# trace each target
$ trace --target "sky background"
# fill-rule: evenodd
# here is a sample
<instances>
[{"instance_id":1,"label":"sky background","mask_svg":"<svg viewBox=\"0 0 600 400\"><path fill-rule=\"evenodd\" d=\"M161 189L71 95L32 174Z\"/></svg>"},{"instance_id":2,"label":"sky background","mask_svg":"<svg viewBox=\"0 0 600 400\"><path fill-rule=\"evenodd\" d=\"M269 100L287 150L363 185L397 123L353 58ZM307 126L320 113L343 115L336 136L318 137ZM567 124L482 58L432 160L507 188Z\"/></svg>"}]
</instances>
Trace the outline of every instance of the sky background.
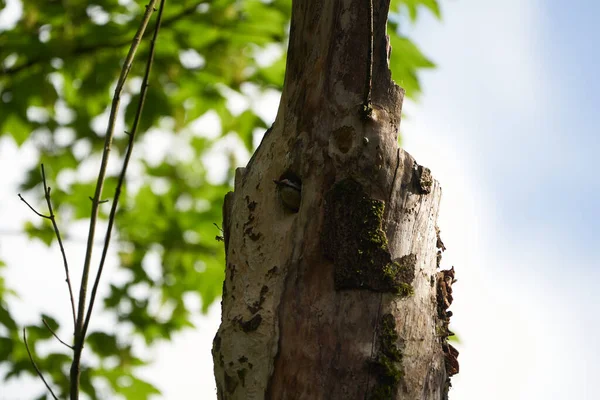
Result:
<instances>
[{"instance_id":1,"label":"sky background","mask_svg":"<svg viewBox=\"0 0 600 400\"><path fill-rule=\"evenodd\" d=\"M452 325L460 337L460 374L453 378L452 400L538 400L597 399L596 378L600 374L598 302L600 235L598 231L600 192L598 157L600 153L600 82L597 74L600 69L600 3L596 1L506 0L500 1L442 0L443 22L424 16L417 26L404 28L439 67L422 75L424 93L417 104L405 102L402 145L423 165L428 166L444 188L439 223L447 249L441 264L457 270ZM212 374L211 343L220 319L218 301L205 316L196 319L197 329L176 335L174 342L159 346L150 355L157 362L143 373L163 390L165 399L216 399ZM68 309L63 281L41 267L50 256L60 261L58 250L30 243L18 236L0 235L0 257L8 262L8 285L18 290L22 299L13 306L23 322L31 322L44 310ZM29 212L16 197L17 172L30 165L35 149L27 145L19 151L9 140L0 139L0 231L18 230ZM6 385L0 382L0 400L30 399L29 393L40 393L41 382L25 380ZM94 324L111 323L110 317L99 314ZM82 246L70 249L75 257L82 257ZM276 102L271 102L272 116L276 114ZM43 284L31 285L33 275Z\"/></svg>"}]
</instances>

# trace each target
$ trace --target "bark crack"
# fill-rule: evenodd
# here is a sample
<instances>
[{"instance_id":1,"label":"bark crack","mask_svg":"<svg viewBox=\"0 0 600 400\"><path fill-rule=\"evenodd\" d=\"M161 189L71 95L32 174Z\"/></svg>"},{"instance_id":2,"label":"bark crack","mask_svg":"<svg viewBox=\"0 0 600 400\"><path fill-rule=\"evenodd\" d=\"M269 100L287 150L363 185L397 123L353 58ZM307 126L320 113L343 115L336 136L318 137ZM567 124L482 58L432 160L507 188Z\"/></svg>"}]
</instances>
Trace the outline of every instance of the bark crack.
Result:
<instances>
[{"instance_id":1,"label":"bark crack","mask_svg":"<svg viewBox=\"0 0 600 400\"><path fill-rule=\"evenodd\" d=\"M373 66L374 38L374 23L373 0L368 0L369 34L369 46L367 54L367 69L365 91L362 110L363 115L363 119L368 120L372 117L372 88Z\"/></svg>"}]
</instances>

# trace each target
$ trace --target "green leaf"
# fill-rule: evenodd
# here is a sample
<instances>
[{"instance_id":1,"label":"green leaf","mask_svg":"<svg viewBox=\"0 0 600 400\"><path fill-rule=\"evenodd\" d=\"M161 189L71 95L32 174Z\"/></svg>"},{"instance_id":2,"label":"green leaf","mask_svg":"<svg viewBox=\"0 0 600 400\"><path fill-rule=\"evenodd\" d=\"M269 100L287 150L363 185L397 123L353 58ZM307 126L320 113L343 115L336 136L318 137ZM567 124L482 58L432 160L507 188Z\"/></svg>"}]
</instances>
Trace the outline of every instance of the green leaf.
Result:
<instances>
[{"instance_id":1,"label":"green leaf","mask_svg":"<svg viewBox=\"0 0 600 400\"><path fill-rule=\"evenodd\" d=\"M390 39L391 48L390 65L392 72L392 76L397 83L406 90L407 97L417 99L421 91L420 82L417 73L418 69L434 68L435 64L425 56L415 44L408 38L396 36L391 36Z\"/></svg>"},{"instance_id":2,"label":"green leaf","mask_svg":"<svg viewBox=\"0 0 600 400\"><path fill-rule=\"evenodd\" d=\"M55 371L59 372L59 376L61 372L65 366L69 366L71 363L71 356L66 354L60 353L51 353L44 358L40 365L44 367L44 370L49 371L54 375Z\"/></svg>"},{"instance_id":3,"label":"green leaf","mask_svg":"<svg viewBox=\"0 0 600 400\"><path fill-rule=\"evenodd\" d=\"M456 334L453 335L448 337L448 341L460 344L461 342L461 341L460 337Z\"/></svg>"},{"instance_id":4,"label":"green leaf","mask_svg":"<svg viewBox=\"0 0 600 400\"><path fill-rule=\"evenodd\" d=\"M118 342L116 336L103 332L93 332L88 335L86 339L87 345L96 353L102 357L106 357L120 353L119 352L119 347Z\"/></svg>"},{"instance_id":5,"label":"green leaf","mask_svg":"<svg viewBox=\"0 0 600 400\"><path fill-rule=\"evenodd\" d=\"M55 233L52 226L44 220L39 225L35 225L35 224L29 221L25 222L24 230L31 239L36 239L40 240L49 247L55 239Z\"/></svg>"},{"instance_id":6,"label":"green leaf","mask_svg":"<svg viewBox=\"0 0 600 400\"><path fill-rule=\"evenodd\" d=\"M28 138L31 132L31 128L26 120L20 116L15 113L11 114L6 113L7 117L4 121L3 125L0 127L2 134L10 134L15 141L17 145L21 146Z\"/></svg>"},{"instance_id":7,"label":"green leaf","mask_svg":"<svg viewBox=\"0 0 600 400\"><path fill-rule=\"evenodd\" d=\"M132 375L121 370L109 369L98 369L95 375L106 379L116 392L120 393L128 400L147 400L151 394L161 395L161 393L155 386Z\"/></svg>"},{"instance_id":8,"label":"green leaf","mask_svg":"<svg viewBox=\"0 0 600 400\"><path fill-rule=\"evenodd\" d=\"M172 115L173 111L171 102L161 86L159 82L155 81L150 84L151 88L148 90L146 99L138 128L138 132L146 132L151 126L155 125L159 118ZM139 95L135 95L127 107L125 117L129 130L131 129L135 116L140 98Z\"/></svg>"},{"instance_id":9,"label":"green leaf","mask_svg":"<svg viewBox=\"0 0 600 400\"><path fill-rule=\"evenodd\" d=\"M9 331L16 331L17 329L17 325L13 318L12 317L10 312L6 306L6 304L0 300L0 324L1 324L6 327Z\"/></svg>"},{"instance_id":10,"label":"green leaf","mask_svg":"<svg viewBox=\"0 0 600 400\"><path fill-rule=\"evenodd\" d=\"M41 317L42 320L46 322L51 329L56 332L58 330L59 326L59 324L56 319L46 314L42 314Z\"/></svg>"},{"instance_id":11,"label":"green leaf","mask_svg":"<svg viewBox=\"0 0 600 400\"><path fill-rule=\"evenodd\" d=\"M94 377L94 371L89 368L85 368L81 370L80 379L80 385L81 391L89 396L93 400L99 400L96 390L93 384L92 378Z\"/></svg>"},{"instance_id":12,"label":"green leaf","mask_svg":"<svg viewBox=\"0 0 600 400\"><path fill-rule=\"evenodd\" d=\"M38 326L34 325L30 325L26 326L26 331L29 344L35 344L38 340L42 340L49 339L53 337L51 332L47 328L47 327L42 324Z\"/></svg>"},{"instance_id":13,"label":"green leaf","mask_svg":"<svg viewBox=\"0 0 600 400\"><path fill-rule=\"evenodd\" d=\"M398 0L398 7L401 11L403 7L406 9L412 22L416 21L418 17L418 12L420 7L427 8L437 19L441 19L441 13L438 2L437 0Z\"/></svg>"},{"instance_id":14,"label":"green leaf","mask_svg":"<svg viewBox=\"0 0 600 400\"><path fill-rule=\"evenodd\" d=\"M121 387L120 393L124 395L126 399L131 400L145 400L149 399L150 395L159 395L161 394L160 390L150 383L148 382L132 376L131 379L131 384L127 386Z\"/></svg>"},{"instance_id":15,"label":"green leaf","mask_svg":"<svg viewBox=\"0 0 600 400\"><path fill-rule=\"evenodd\" d=\"M14 343L12 339L7 337L0 337L0 364L3 362L7 362L12 353L13 349Z\"/></svg>"}]
</instances>

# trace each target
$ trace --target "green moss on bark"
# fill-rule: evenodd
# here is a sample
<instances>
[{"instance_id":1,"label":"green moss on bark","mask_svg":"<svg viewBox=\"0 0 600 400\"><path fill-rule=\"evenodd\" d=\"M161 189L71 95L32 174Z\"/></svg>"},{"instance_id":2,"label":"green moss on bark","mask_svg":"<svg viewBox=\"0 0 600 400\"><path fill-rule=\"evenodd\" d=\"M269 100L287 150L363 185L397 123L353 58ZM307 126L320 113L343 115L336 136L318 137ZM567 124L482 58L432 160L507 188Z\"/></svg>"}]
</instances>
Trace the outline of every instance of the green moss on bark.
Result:
<instances>
[{"instance_id":1,"label":"green moss on bark","mask_svg":"<svg viewBox=\"0 0 600 400\"><path fill-rule=\"evenodd\" d=\"M413 293L411 284L414 278L416 256L411 254L396 260L391 259L386 235L383 229L383 220L385 205L383 201L370 198L359 183L350 178L337 182L326 195L325 218L322 241L325 256L334 262L334 280L336 289L366 289L381 292L389 292L408 297Z\"/></svg>"},{"instance_id":2,"label":"green moss on bark","mask_svg":"<svg viewBox=\"0 0 600 400\"><path fill-rule=\"evenodd\" d=\"M380 322L378 339L379 343L379 350L374 361L372 363L372 370L376 377L376 385L371 389L370 400L382 400L394 398L403 375L402 362L403 355L402 349L398 347L399 339L396 329L396 324L393 315L389 314L385 314Z\"/></svg>"}]
</instances>

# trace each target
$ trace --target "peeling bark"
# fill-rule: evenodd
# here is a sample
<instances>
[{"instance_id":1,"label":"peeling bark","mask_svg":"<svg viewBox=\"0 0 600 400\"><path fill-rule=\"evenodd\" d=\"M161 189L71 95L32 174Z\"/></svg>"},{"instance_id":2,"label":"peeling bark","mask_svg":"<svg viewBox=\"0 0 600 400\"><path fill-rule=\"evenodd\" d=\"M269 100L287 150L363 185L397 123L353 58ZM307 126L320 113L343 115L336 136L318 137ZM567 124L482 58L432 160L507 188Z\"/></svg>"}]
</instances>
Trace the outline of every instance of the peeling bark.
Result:
<instances>
[{"instance_id":1,"label":"peeling bark","mask_svg":"<svg viewBox=\"0 0 600 400\"><path fill-rule=\"evenodd\" d=\"M373 2L373 33L369 25L369 0L294 1L285 85L276 120L247 166L236 171L234 192L227 195L224 206L224 232L227 260L222 307L222 322L214 341L213 354L219 399L443 399L447 397L449 356L453 354L447 344L447 308L440 307L438 264L439 237L436 225L441 190L428 169L418 165L410 155L396 146L404 91L392 81L388 66L389 45L385 30L389 2ZM296 180L302 193L298 211L282 204L281 185L274 184L285 179ZM371 96L365 96L367 89L371 32L373 39ZM370 97L368 114L363 100Z\"/></svg>"}]
</instances>

